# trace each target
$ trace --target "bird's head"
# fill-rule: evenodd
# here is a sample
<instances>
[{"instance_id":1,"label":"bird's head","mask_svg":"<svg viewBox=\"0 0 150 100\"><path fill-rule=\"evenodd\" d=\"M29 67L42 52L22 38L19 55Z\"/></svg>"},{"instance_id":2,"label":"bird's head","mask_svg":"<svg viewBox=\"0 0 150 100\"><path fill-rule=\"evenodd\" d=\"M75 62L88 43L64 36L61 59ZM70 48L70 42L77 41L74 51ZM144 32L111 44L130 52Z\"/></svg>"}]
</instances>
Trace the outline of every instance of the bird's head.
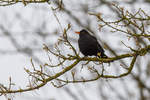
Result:
<instances>
[{"instance_id":1,"label":"bird's head","mask_svg":"<svg viewBox=\"0 0 150 100\"><path fill-rule=\"evenodd\" d=\"M89 32L84 29L82 29L82 30L78 32L77 31L74 33L81 34L89 34L87 33Z\"/></svg>"}]
</instances>

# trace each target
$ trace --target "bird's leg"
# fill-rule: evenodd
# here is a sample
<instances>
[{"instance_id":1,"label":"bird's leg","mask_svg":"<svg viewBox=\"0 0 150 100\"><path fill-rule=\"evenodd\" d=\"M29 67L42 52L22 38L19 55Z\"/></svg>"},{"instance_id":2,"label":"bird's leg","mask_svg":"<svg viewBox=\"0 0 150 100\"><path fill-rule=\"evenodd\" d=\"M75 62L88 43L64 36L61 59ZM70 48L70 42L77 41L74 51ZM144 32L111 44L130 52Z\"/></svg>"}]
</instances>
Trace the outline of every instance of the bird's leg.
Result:
<instances>
[{"instance_id":1,"label":"bird's leg","mask_svg":"<svg viewBox=\"0 0 150 100\"><path fill-rule=\"evenodd\" d=\"M101 58L101 52L98 52L97 54L98 58ZM99 64L103 64L103 62L99 62Z\"/></svg>"},{"instance_id":2,"label":"bird's leg","mask_svg":"<svg viewBox=\"0 0 150 100\"><path fill-rule=\"evenodd\" d=\"M99 52L98 51L97 55L100 59L101 57L101 53Z\"/></svg>"},{"instance_id":3,"label":"bird's leg","mask_svg":"<svg viewBox=\"0 0 150 100\"><path fill-rule=\"evenodd\" d=\"M97 55L99 58L103 58L101 56L101 52L98 52ZM103 64L103 62L99 62L99 64ZM110 66L110 62L108 62L108 66ZM106 59L105 57L104 59Z\"/></svg>"}]
</instances>

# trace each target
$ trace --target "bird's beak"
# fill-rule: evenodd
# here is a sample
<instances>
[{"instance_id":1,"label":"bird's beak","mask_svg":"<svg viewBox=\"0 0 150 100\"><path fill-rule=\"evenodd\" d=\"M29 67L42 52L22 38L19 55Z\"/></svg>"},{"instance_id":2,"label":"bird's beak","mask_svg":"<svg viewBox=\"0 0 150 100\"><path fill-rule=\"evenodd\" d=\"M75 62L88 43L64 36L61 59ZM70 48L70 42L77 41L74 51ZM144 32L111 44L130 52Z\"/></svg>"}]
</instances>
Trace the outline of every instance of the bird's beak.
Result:
<instances>
[{"instance_id":1,"label":"bird's beak","mask_svg":"<svg viewBox=\"0 0 150 100\"><path fill-rule=\"evenodd\" d=\"M76 34L80 34L80 32L75 32Z\"/></svg>"}]
</instances>

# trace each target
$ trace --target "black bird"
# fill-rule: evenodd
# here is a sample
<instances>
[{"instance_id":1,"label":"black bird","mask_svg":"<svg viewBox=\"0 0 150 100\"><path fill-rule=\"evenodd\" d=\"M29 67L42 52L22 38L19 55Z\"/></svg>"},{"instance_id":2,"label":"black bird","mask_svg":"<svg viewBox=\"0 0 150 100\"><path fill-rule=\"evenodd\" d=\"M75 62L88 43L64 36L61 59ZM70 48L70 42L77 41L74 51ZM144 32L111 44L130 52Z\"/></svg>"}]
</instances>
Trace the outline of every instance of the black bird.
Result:
<instances>
[{"instance_id":1,"label":"black bird","mask_svg":"<svg viewBox=\"0 0 150 100\"><path fill-rule=\"evenodd\" d=\"M79 48L83 55L86 56L93 56L91 55L98 56L100 58L109 58L105 55L104 51L105 52L101 46L98 42L96 38L93 36L89 34L89 32L84 29L83 29L79 32L74 32L78 34L79 34L78 45L79 43Z\"/></svg>"}]
</instances>

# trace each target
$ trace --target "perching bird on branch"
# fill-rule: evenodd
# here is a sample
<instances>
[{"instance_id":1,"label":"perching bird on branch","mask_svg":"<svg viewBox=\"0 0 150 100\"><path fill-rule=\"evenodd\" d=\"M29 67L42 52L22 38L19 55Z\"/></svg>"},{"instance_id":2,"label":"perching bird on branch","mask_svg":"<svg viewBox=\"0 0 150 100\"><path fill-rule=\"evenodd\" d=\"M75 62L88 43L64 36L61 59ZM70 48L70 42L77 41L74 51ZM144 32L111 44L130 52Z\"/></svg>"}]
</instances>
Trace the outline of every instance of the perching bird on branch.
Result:
<instances>
[{"instance_id":1,"label":"perching bird on branch","mask_svg":"<svg viewBox=\"0 0 150 100\"><path fill-rule=\"evenodd\" d=\"M101 46L98 42L96 38L93 36L89 34L89 32L84 29L83 29L79 32L75 32L75 33L79 34L78 45L79 43L79 48L81 52L84 56L94 56L92 55L97 56L100 58L109 58L105 55L104 51L105 52Z\"/></svg>"}]
</instances>

